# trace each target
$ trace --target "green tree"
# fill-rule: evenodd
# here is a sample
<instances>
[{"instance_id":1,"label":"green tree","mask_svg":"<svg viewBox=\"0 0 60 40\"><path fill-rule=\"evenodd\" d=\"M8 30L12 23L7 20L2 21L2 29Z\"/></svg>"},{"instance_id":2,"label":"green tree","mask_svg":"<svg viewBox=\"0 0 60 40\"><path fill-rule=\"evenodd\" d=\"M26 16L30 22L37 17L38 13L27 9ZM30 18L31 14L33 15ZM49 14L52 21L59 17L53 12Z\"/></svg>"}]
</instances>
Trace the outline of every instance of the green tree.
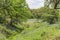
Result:
<instances>
[{"instance_id":1,"label":"green tree","mask_svg":"<svg viewBox=\"0 0 60 40\"><path fill-rule=\"evenodd\" d=\"M52 24L58 21L59 17L59 10L47 8L48 7L41 7L43 8L31 10L32 13L34 17L38 19L42 19L44 23L44 21L45 21L51 24Z\"/></svg>"},{"instance_id":2,"label":"green tree","mask_svg":"<svg viewBox=\"0 0 60 40\"><path fill-rule=\"evenodd\" d=\"M8 30L13 30L17 31L17 32L21 30L22 31L24 29L17 26L15 25L17 25L23 21L25 21L27 19L31 18L31 12L30 12L26 2L24 1L26 0L0 0L0 23L4 25L5 27L6 25L7 30L10 29ZM6 32L6 28L5 30L2 30Z\"/></svg>"},{"instance_id":3,"label":"green tree","mask_svg":"<svg viewBox=\"0 0 60 40\"><path fill-rule=\"evenodd\" d=\"M22 20L24 20L31 17L31 14L25 1L25 0L20 1L22 0L1 0L1 1L0 5L1 3L0 9L1 7L0 11L1 10L0 14L3 15L3 16L5 20L9 19L9 23L10 21L11 25L14 20L16 22L17 20L17 23L21 21ZM3 19L3 18L2 17L2 19Z\"/></svg>"},{"instance_id":4,"label":"green tree","mask_svg":"<svg viewBox=\"0 0 60 40\"><path fill-rule=\"evenodd\" d=\"M60 9L60 8L58 8L59 4L60 4L60 0L45 0L45 6L50 7L51 6L52 7L53 5L53 9L59 9Z\"/></svg>"}]
</instances>

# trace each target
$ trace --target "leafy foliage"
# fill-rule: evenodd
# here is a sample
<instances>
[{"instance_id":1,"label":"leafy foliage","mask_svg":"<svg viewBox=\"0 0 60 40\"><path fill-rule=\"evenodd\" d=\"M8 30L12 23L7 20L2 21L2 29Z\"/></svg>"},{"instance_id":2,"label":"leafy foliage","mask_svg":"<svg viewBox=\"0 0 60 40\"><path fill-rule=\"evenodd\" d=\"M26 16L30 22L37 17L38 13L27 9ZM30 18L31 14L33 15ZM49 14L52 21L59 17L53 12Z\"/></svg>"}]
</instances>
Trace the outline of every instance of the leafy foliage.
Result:
<instances>
[{"instance_id":1,"label":"leafy foliage","mask_svg":"<svg viewBox=\"0 0 60 40\"><path fill-rule=\"evenodd\" d=\"M59 11L55 9L50 9L45 7L41 7L43 8L32 10L33 16L39 19L43 19L41 20L46 21L51 24L56 22L57 20L58 22L59 16Z\"/></svg>"},{"instance_id":2,"label":"leafy foliage","mask_svg":"<svg viewBox=\"0 0 60 40\"><path fill-rule=\"evenodd\" d=\"M15 36L10 37L10 40L56 40L56 37L58 40L57 36L58 38L60 35L59 36L60 32L60 28L59 30L60 26L59 28L60 24L60 23L56 24L50 25L47 23L44 22L40 23L42 22L38 23L37 22L35 23L31 22L30 24L30 21L27 25L26 21L24 24L26 23L27 26L30 25L30 27L25 29L22 33ZM27 27L25 25L23 26ZM40 24L40 25L39 26L39 24ZM32 26L31 27L31 25L32 25Z\"/></svg>"},{"instance_id":3,"label":"leafy foliage","mask_svg":"<svg viewBox=\"0 0 60 40\"><path fill-rule=\"evenodd\" d=\"M57 22L60 16L59 11L55 9L51 9L47 7L48 8L44 7L38 9L34 9L30 10L28 7L27 2L26 4L25 0L0 0L0 40L53 40L57 39L58 40L60 36L58 36L60 33L60 23L54 24L53 23ZM27 21L31 19L32 19L33 19L33 21ZM34 21L34 19L38 19L36 20Z\"/></svg>"},{"instance_id":4,"label":"leafy foliage","mask_svg":"<svg viewBox=\"0 0 60 40\"><path fill-rule=\"evenodd\" d=\"M4 31L2 32L8 36L11 35L15 33L16 35L16 32L21 32L23 29L15 25L17 25L21 23L21 22L27 20L25 19L31 18L31 14L25 1L25 0L20 1L22 0L0 0L0 25L3 25L3 28L0 28L1 29L3 29L0 31Z\"/></svg>"},{"instance_id":5,"label":"leafy foliage","mask_svg":"<svg viewBox=\"0 0 60 40\"><path fill-rule=\"evenodd\" d=\"M60 9L59 3L60 5L60 0L45 0L45 6L50 7L54 9Z\"/></svg>"}]
</instances>

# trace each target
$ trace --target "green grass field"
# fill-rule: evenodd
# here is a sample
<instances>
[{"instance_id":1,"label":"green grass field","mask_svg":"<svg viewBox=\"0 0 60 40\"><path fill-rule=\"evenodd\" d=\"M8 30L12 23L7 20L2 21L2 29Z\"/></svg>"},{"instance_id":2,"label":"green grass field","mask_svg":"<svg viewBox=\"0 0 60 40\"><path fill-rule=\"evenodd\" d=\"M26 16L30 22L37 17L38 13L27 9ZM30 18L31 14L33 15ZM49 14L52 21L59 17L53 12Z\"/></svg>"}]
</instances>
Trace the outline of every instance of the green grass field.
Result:
<instances>
[{"instance_id":1,"label":"green grass field","mask_svg":"<svg viewBox=\"0 0 60 40\"><path fill-rule=\"evenodd\" d=\"M32 23L34 22L30 22L26 23L22 23L25 25L23 25L25 28L23 32L14 36L10 37L9 40L60 40L60 24L59 23L50 25L51 24L49 24L45 22L41 23L43 22L36 23L38 22Z\"/></svg>"}]
</instances>

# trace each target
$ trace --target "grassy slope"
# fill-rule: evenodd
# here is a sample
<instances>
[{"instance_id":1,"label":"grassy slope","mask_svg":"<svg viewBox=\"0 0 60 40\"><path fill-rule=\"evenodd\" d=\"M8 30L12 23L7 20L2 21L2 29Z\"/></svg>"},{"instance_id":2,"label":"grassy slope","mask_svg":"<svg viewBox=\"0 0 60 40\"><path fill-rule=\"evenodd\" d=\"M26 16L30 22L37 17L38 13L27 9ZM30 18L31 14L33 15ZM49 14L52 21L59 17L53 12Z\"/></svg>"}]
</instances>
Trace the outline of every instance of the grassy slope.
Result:
<instances>
[{"instance_id":1,"label":"grassy slope","mask_svg":"<svg viewBox=\"0 0 60 40\"><path fill-rule=\"evenodd\" d=\"M17 35L10 38L10 40L56 40L57 39L58 40L60 36L60 29L59 24L56 24L50 25L46 23L27 23L23 26L29 25L29 28L25 28L25 29L22 33ZM32 27L31 28L31 26L32 26Z\"/></svg>"}]
</instances>

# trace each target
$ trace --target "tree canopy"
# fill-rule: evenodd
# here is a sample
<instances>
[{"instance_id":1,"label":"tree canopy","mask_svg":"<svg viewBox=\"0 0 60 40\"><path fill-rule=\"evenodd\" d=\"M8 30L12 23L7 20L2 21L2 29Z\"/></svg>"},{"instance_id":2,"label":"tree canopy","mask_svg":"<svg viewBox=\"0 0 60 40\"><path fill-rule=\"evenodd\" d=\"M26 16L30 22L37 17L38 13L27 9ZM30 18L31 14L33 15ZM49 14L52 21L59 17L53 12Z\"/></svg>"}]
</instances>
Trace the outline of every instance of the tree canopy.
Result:
<instances>
[{"instance_id":1,"label":"tree canopy","mask_svg":"<svg viewBox=\"0 0 60 40\"><path fill-rule=\"evenodd\" d=\"M23 20L31 17L31 14L25 1L25 0L20 1L22 0L0 0L0 6L1 4L0 9L1 11L0 12L1 16L0 17L2 18L1 21L4 20L9 20L7 19L8 17L10 22L15 21L20 22L18 21ZM11 22L11 24L12 24L12 23Z\"/></svg>"},{"instance_id":2,"label":"tree canopy","mask_svg":"<svg viewBox=\"0 0 60 40\"><path fill-rule=\"evenodd\" d=\"M4 25L5 27L1 28L0 29L4 31L5 32L5 30L7 34L10 34L10 32L6 30L11 30L11 28L16 31L18 30L22 30L22 29L17 27L16 25L17 25L23 21L24 21L29 18L31 18L31 12L30 12L26 2L24 1L26 0L0 0L0 24ZM6 27L6 29L3 30L3 28L5 28ZM4 34L5 34L6 33L4 33Z\"/></svg>"},{"instance_id":3,"label":"tree canopy","mask_svg":"<svg viewBox=\"0 0 60 40\"><path fill-rule=\"evenodd\" d=\"M45 5L46 3L47 7L51 7L50 6L52 7L52 5L54 9L60 9L60 0L45 0ZM58 6L59 6L59 7L58 8Z\"/></svg>"}]
</instances>

